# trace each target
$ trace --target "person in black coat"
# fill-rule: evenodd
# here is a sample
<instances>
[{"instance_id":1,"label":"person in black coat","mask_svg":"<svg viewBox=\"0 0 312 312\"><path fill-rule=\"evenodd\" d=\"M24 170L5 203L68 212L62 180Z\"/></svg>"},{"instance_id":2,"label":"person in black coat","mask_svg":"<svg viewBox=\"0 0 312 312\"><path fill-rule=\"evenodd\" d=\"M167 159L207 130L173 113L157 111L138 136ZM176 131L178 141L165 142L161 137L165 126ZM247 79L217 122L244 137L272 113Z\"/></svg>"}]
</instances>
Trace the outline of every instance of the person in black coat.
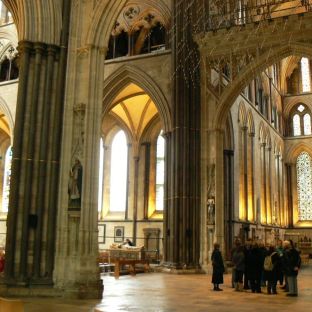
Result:
<instances>
[{"instance_id":1,"label":"person in black coat","mask_svg":"<svg viewBox=\"0 0 312 312\"><path fill-rule=\"evenodd\" d=\"M285 251L282 258L284 273L287 279L289 290L289 294L288 292L287 296L294 296L292 297L298 296L297 276L301 263L301 259L299 253L294 246L289 242L291 241L285 241L284 240L283 245Z\"/></svg>"},{"instance_id":2,"label":"person in black coat","mask_svg":"<svg viewBox=\"0 0 312 312\"><path fill-rule=\"evenodd\" d=\"M224 270L225 272L224 265L222 255L219 249L220 247L221 246L217 243L214 244L214 249L212 253L211 258L213 270L212 278L212 282L214 286L213 290L216 291L221 291L223 290L219 288L219 284L223 284L223 276Z\"/></svg>"},{"instance_id":3,"label":"person in black coat","mask_svg":"<svg viewBox=\"0 0 312 312\"><path fill-rule=\"evenodd\" d=\"M261 293L261 278L263 267L263 259L262 254L256 242L253 242L252 246L249 253L248 253L246 258L245 259L246 266L247 272L247 277L249 281L250 286L253 293L258 292L256 293Z\"/></svg>"},{"instance_id":4,"label":"person in black coat","mask_svg":"<svg viewBox=\"0 0 312 312\"><path fill-rule=\"evenodd\" d=\"M270 294L277 294L277 289L276 291L278 276L279 278L279 272L278 268L281 266L280 257L278 253L276 251L274 246L269 246L268 252L267 253L267 257L270 257L272 265L272 269L268 269L264 268L264 277L267 282L267 293Z\"/></svg>"}]
</instances>

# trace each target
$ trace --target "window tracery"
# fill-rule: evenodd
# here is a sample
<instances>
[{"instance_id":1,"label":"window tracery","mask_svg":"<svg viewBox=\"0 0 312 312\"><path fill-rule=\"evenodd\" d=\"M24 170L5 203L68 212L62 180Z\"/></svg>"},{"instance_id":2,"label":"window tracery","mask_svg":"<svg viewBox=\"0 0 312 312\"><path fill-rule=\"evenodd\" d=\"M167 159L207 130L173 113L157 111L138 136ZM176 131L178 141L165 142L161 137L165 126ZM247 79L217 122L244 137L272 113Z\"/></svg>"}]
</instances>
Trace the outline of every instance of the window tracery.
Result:
<instances>
[{"instance_id":1,"label":"window tracery","mask_svg":"<svg viewBox=\"0 0 312 312\"><path fill-rule=\"evenodd\" d=\"M130 5L126 6L118 18L112 31L109 44L109 48L106 59L113 59L124 56L131 56L159 51L166 49L166 37L168 22L157 10L143 3L139 5Z\"/></svg>"},{"instance_id":2,"label":"window tracery","mask_svg":"<svg viewBox=\"0 0 312 312\"><path fill-rule=\"evenodd\" d=\"M310 155L306 152L302 152L297 159L297 181L298 203L298 221L312 221L312 163Z\"/></svg>"},{"instance_id":3,"label":"window tracery","mask_svg":"<svg viewBox=\"0 0 312 312\"><path fill-rule=\"evenodd\" d=\"M311 113L309 109L303 104L300 104L294 108L291 114L292 132L293 135L296 136L307 135L311 135L312 133L311 117Z\"/></svg>"},{"instance_id":4,"label":"window tracery","mask_svg":"<svg viewBox=\"0 0 312 312\"><path fill-rule=\"evenodd\" d=\"M18 77L19 71L17 61L17 54L18 54L17 50L8 39L1 39L0 42L0 82L5 81L6 81L19 78Z\"/></svg>"}]
</instances>

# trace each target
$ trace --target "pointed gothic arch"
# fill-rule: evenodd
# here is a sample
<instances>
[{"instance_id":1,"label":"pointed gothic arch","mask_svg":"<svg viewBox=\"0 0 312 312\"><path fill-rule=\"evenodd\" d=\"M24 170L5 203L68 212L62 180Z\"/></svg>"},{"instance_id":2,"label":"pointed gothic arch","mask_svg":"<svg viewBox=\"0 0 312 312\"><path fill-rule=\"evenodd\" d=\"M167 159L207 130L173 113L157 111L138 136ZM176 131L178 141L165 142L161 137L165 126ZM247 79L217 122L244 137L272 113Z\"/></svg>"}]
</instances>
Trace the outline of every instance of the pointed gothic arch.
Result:
<instances>
[{"instance_id":1,"label":"pointed gothic arch","mask_svg":"<svg viewBox=\"0 0 312 312\"><path fill-rule=\"evenodd\" d=\"M309 144L301 142L301 143L295 145L289 150L285 156L285 162L295 164L297 158L301 152L306 152L312 155L312 148Z\"/></svg>"},{"instance_id":2,"label":"pointed gothic arch","mask_svg":"<svg viewBox=\"0 0 312 312\"><path fill-rule=\"evenodd\" d=\"M42 42L50 44L59 44L62 25L62 5L60 1L47 0L45 1L29 1L7 0L3 0L4 5L8 8L12 15L17 28L18 36L19 40L26 40L36 42Z\"/></svg>"},{"instance_id":3,"label":"pointed gothic arch","mask_svg":"<svg viewBox=\"0 0 312 312\"><path fill-rule=\"evenodd\" d=\"M263 122L261 121L259 125L259 139L260 143L265 143L266 137L266 130Z\"/></svg>"},{"instance_id":4,"label":"pointed gothic arch","mask_svg":"<svg viewBox=\"0 0 312 312\"><path fill-rule=\"evenodd\" d=\"M6 116L9 123L10 132L10 136L12 139L13 134L14 124L14 120L12 116L11 112L8 105L4 99L0 96L0 111Z\"/></svg>"},{"instance_id":5,"label":"pointed gothic arch","mask_svg":"<svg viewBox=\"0 0 312 312\"><path fill-rule=\"evenodd\" d=\"M18 41L17 32L12 30L13 29L1 28L0 29L0 38L6 39L11 42L12 45L16 46L18 45Z\"/></svg>"},{"instance_id":6,"label":"pointed gothic arch","mask_svg":"<svg viewBox=\"0 0 312 312\"><path fill-rule=\"evenodd\" d=\"M247 121L248 129L248 133L251 135L255 134L255 127L253 115L251 109L249 109L247 113Z\"/></svg>"},{"instance_id":7,"label":"pointed gothic arch","mask_svg":"<svg viewBox=\"0 0 312 312\"><path fill-rule=\"evenodd\" d=\"M107 48L112 29L115 23L115 22L123 8L128 4L135 3L135 1L119 0L112 1L106 0L102 0L104 1L99 1L94 9L93 21L88 31L86 39L86 45L92 45L98 47ZM150 6L154 7L161 12L165 19L169 25L170 15L170 11L164 1L152 0L148 2Z\"/></svg>"},{"instance_id":8,"label":"pointed gothic arch","mask_svg":"<svg viewBox=\"0 0 312 312\"><path fill-rule=\"evenodd\" d=\"M109 77L105 80L104 84L103 93L104 94L103 101L103 105L102 114L105 115L111 108L112 103L114 99L125 87L131 83L135 84L142 88L152 99L156 106L160 115L161 120L163 124L164 131L167 132L171 129L171 115L168 103L163 93L154 80L147 74L136 67L126 65L121 67Z\"/></svg>"},{"instance_id":9,"label":"pointed gothic arch","mask_svg":"<svg viewBox=\"0 0 312 312\"><path fill-rule=\"evenodd\" d=\"M283 110L283 115L285 119L288 119L291 112L296 105L301 104L301 103L305 105L312 111L312 99L309 97L303 97L299 96L292 99L291 101L287 102Z\"/></svg>"},{"instance_id":10,"label":"pointed gothic arch","mask_svg":"<svg viewBox=\"0 0 312 312\"><path fill-rule=\"evenodd\" d=\"M243 102L242 101L239 105L238 120L239 123L241 127L246 127L247 125L247 117L246 108Z\"/></svg>"},{"instance_id":11,"label":"pointed gothic arch","mask_svg":"<svg viewBox=\"0 0 312 312\"><path fill-rule=\"evenodd\" d=\"M298 42L294 43L290 43L282 47L276 47L269 49L246 66L233 82L230 83L221 96L219 100L219 105L217 109L215 121L214 125L216 129L220 128L220 124L223 128L226 120L227 113L243 89L256 75L261 73L268 67L281 60L282 59L291 55L304 56L312 59L312 44L308 43L301 43Z\"/></svg>"}]
</instances>

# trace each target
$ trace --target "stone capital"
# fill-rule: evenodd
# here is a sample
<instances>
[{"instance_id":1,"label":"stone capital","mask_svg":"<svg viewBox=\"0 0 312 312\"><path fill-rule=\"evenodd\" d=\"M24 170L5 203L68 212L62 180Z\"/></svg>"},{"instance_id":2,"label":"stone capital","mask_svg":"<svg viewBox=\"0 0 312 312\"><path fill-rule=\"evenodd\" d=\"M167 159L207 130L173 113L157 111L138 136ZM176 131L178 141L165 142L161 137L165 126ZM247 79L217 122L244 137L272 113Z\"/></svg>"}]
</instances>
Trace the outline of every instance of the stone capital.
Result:
<instances>
[{"instance_id":1,"label":"stone capital","mask_svg":"<svg viewBox=\"0 0 312 312\"><path fill-rule=\"evenodd\" d=\"M33 42L24 40L25 41L20 41L18 44L17 50L18 48L19 53L28 53L26 52L30 53L33 47Z\"/></svg>"}]
</instances>

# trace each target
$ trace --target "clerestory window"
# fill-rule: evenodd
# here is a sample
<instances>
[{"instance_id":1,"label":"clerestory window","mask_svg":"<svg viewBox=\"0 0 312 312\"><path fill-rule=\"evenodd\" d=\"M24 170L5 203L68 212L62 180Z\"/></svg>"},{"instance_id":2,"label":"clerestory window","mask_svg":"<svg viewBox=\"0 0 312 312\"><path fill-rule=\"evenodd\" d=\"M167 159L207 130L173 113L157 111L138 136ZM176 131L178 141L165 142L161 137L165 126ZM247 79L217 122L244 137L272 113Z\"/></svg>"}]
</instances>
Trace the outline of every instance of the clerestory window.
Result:
<instances>
[{"instance_id":1,"label":"clerestory window","mask_svg":"<svg viewBox=\"0 0 312 312\"><path fill-rule=\"evenodd\" d=\"M292 117L292 125L293 135L296 136L306 135L310 135L312 134L311 121L311 113L309 109L304 105L303 104L299 104L293 111L291 115Z\"/></svg>"}]
</instances>

